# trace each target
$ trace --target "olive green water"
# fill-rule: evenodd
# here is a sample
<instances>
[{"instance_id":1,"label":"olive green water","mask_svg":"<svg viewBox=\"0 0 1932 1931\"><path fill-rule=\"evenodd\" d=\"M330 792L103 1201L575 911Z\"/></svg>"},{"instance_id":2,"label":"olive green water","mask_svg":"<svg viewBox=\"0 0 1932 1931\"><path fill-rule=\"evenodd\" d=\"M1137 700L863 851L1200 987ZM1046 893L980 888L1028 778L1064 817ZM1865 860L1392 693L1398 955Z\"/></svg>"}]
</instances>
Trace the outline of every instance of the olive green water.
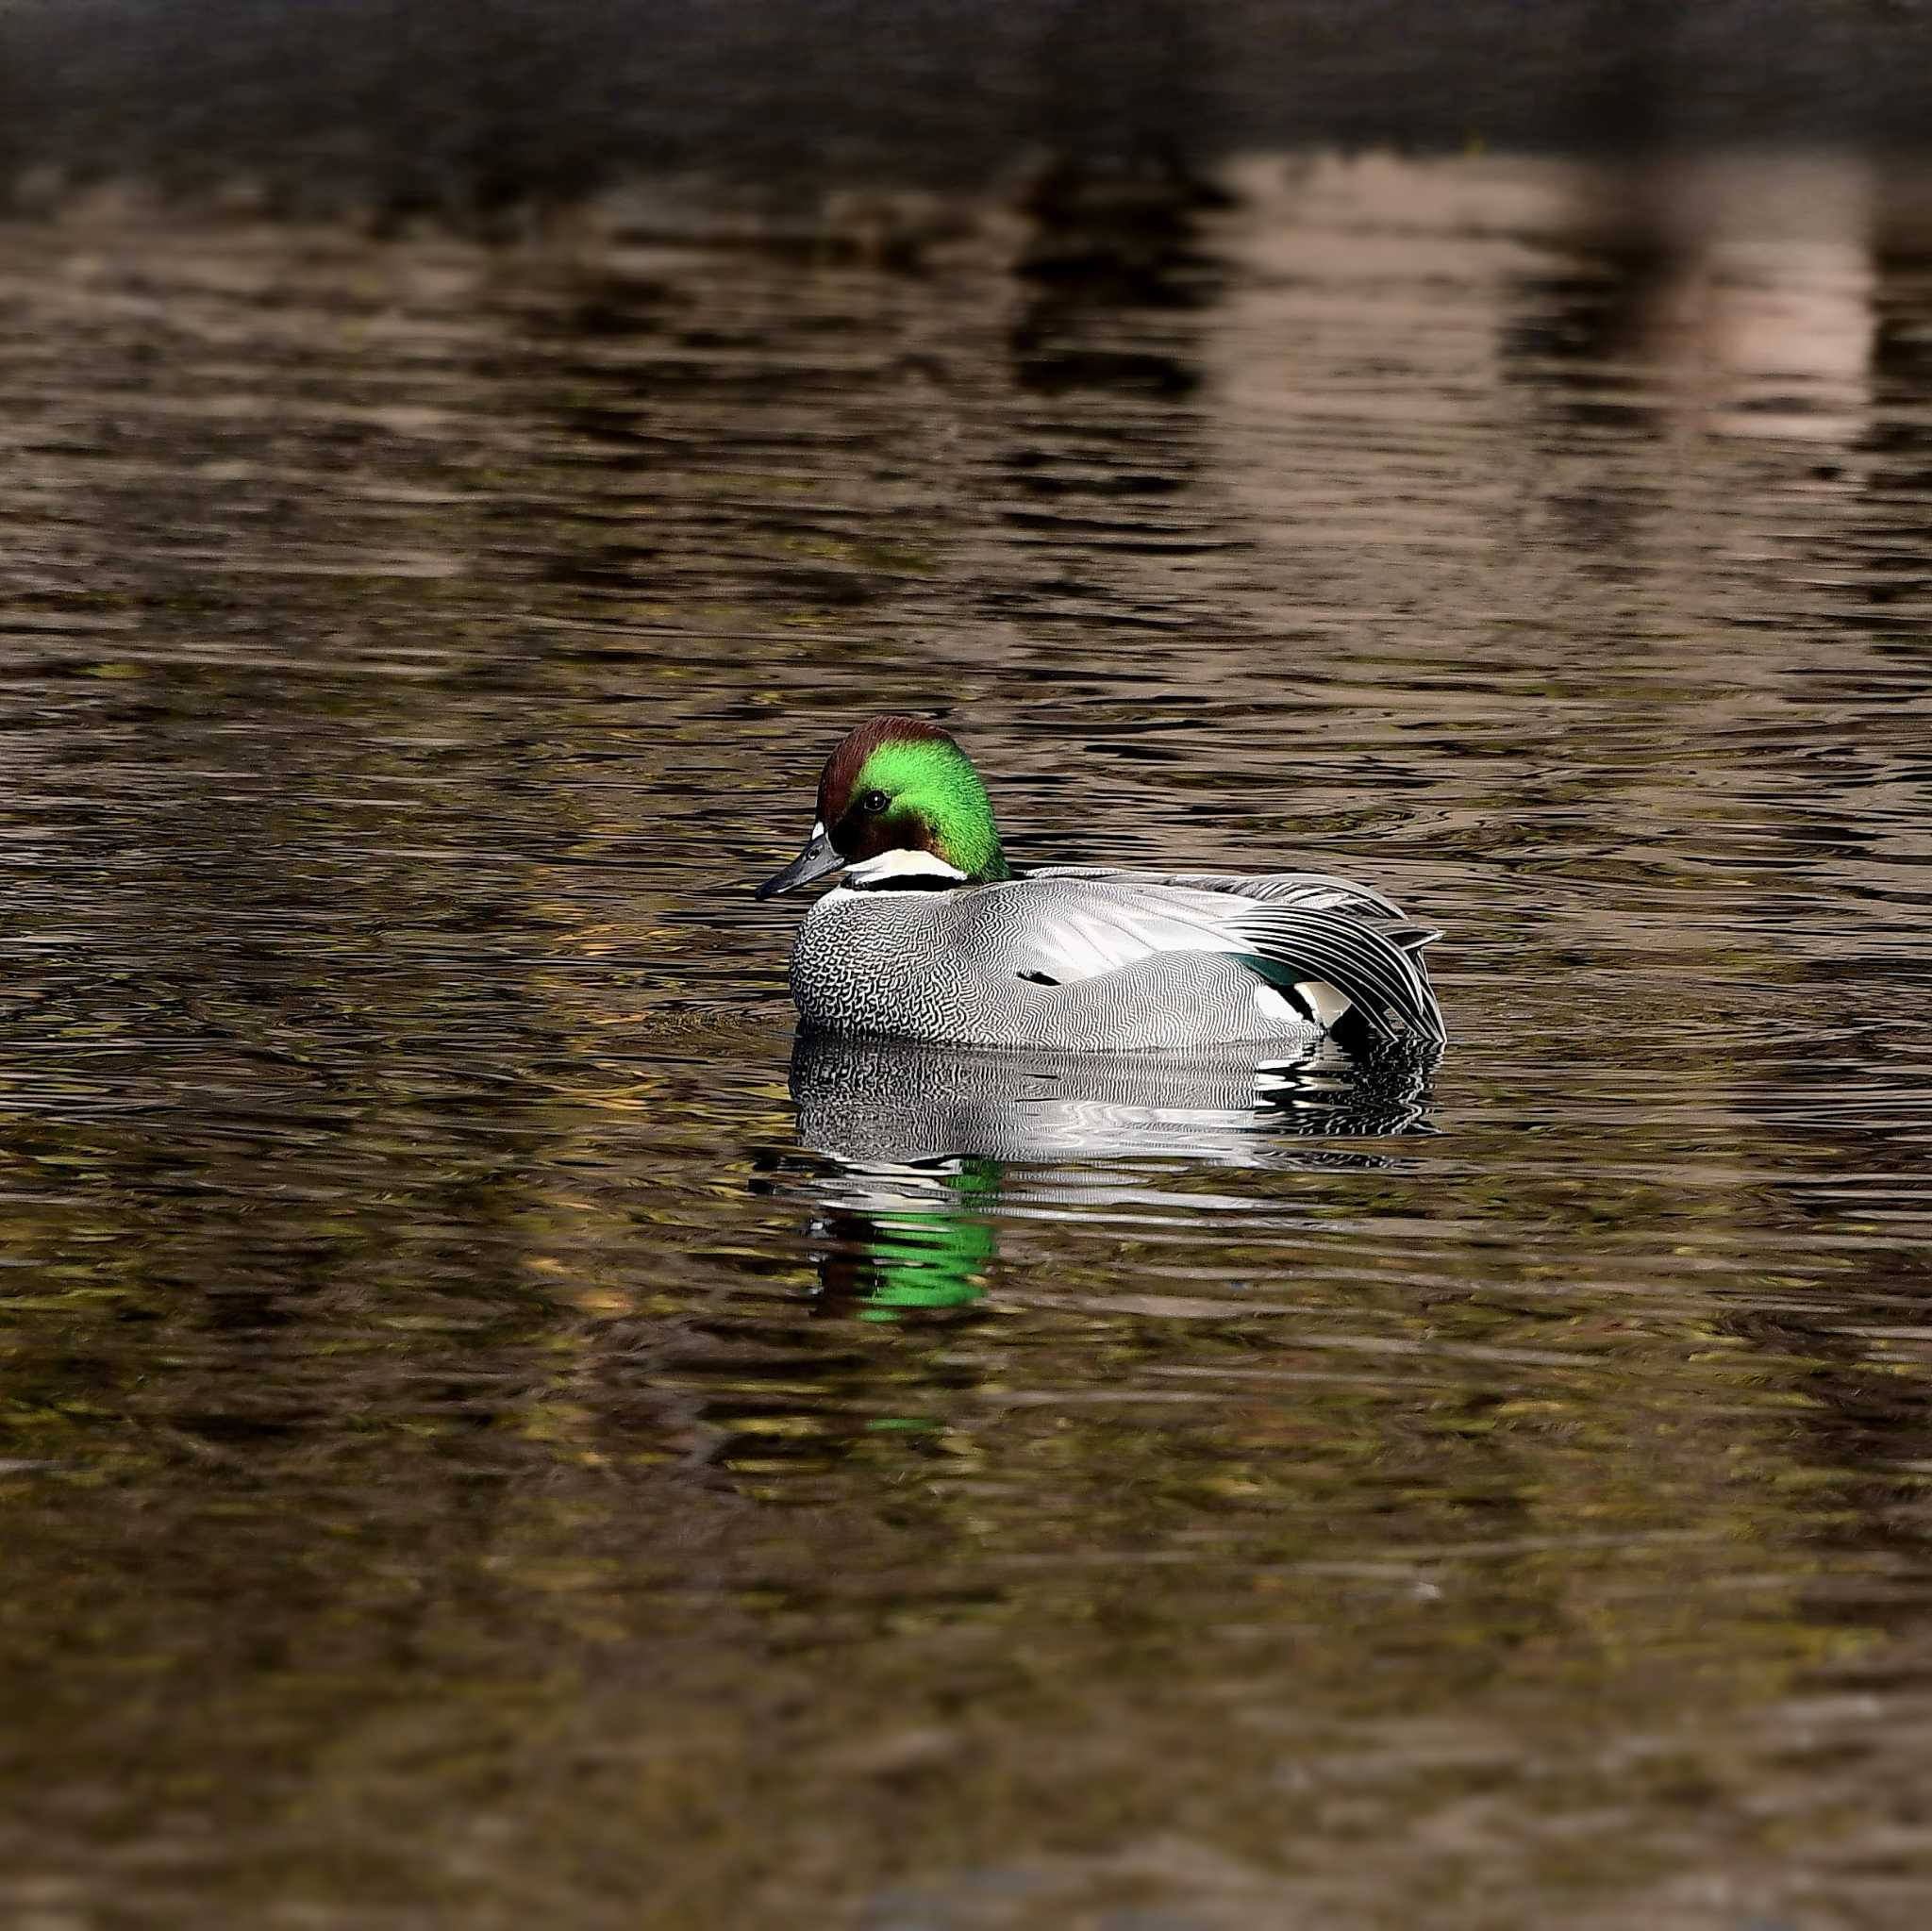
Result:
<instances>
[{"instance_id":1,"label":"olive green water","mask_svg":"<svg viewBox=\"0 0 1932 1931\"><path fill-rule=\"evenodd\" d=\"M861 1926L870 1931L1409 1926L1907 1927L1932 1915L1932 255L1901 175L1824 158L1621 176L1514 161L1255 163L1225 208L1068 196L1029 211L855 207L795 228L669 195L498 250L101 207L0 231L0 1921L25 1931L176 1927ZM1273 1094L872 1052L792 1061L782 967L797 907L748 896L806 832L817 762L848 724L884 705L943 714L986 767L1016 857L1321 866L1371 878L1451 933L1435 957L1454 1041L1437 1068L1292 1068Z\"/></svg>"}]
</instances>

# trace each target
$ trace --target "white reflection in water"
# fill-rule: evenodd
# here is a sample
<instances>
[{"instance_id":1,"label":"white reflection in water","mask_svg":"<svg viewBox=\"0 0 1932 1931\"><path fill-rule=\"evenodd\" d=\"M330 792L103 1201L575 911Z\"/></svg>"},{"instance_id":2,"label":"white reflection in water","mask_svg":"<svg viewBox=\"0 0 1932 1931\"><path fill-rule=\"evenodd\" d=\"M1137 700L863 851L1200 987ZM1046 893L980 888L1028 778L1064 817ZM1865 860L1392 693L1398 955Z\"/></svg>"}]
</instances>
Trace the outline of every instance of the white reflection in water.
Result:
<instances>
[{"instance_id":1,"label":"white reflection in water","mask_svg":"<svg viewBox=\"0 0 1932 1931\"><path fill-rule=\"evenodd\" d=\"M996 1253L996 1217L1073 1216L1117 1227L1188 1229L1201 1214L1238 1214L1258 1227L1291 1224L1291 1207L1270 1194L1177 1190L1158 1185L1149 1168L1159 1163L1283 1172L1394 1166L1394 1155L1330 1142L1424 1131L1435 1054L1394 1050L1358 1062L1326 1041L1288 1059L1227 1051L1207 1058L1148 1054L1058 1056L961 1052L903 1042L800 1033L790 1074L801 1144L831 1161L793 1182L817 1211L811 1237L827 1261L826 1286L838 1280L875 1308L952 1306L978 1298ZM855 1257L871 1276L853 1280Z\"/></svg>"}]
</instances>

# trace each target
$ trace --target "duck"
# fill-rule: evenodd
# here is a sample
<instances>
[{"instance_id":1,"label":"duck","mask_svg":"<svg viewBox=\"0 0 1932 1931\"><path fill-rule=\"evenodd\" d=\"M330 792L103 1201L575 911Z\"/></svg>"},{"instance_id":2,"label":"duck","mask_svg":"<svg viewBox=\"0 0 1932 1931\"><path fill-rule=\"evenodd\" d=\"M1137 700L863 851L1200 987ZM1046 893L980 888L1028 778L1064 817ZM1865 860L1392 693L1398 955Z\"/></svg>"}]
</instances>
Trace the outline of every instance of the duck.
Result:
<instances>
[{"instance_id":1,"label":"duck","mask_svg":"<svg viewBox=\"0 0 1932 1931\"><path fill-rule=\"evenodd\" d=\"M801 920L790 962L790 989L806 1029L952 1046L1059 1053L1196 1052L1234 1045L1304 1046L1325 1036L1343 1045L1398 1042L1439 1049L1448 1032L1422 955L1441 931L1410 919L1380 891L1324 873L1155 872L1084 865L1015 869L1008 862L985 782L951 733L925 719L897 713L875 716L851 730L830 754L820 775L815 820L802 851L753 894L765 901L843 872Z\"/></svg>"}]
</instances>

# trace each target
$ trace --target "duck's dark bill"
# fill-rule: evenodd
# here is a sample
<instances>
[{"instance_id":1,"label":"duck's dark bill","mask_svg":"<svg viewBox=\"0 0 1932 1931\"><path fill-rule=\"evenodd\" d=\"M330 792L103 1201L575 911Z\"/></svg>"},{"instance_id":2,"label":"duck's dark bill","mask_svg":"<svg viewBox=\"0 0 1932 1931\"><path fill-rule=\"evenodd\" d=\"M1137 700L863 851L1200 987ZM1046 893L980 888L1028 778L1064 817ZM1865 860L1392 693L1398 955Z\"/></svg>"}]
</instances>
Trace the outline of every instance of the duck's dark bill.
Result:
<instances>
[{"instance_id":1,"label":"duck's dark bill","mask_svg":"<svg viewBox=\"0 0 1932 1931\"><path fill-rule=\"evenodd\" d=\"M789 865L756 889L755 898L762 900L784 893L843 867L847 861L831 843L828 836L822 833L812 839Z\"/></svg>"}]
</instances>

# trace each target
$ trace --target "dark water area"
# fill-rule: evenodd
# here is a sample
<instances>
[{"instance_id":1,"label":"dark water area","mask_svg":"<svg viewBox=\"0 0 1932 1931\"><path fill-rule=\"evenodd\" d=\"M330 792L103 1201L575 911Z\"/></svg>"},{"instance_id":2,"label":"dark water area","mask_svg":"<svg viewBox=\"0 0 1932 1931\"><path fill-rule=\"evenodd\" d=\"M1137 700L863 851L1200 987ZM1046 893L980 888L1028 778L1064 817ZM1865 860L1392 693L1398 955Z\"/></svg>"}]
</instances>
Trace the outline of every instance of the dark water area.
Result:
<instances>
[{"instance_id":1,"label":"dark water area","mask_svg":"<svg viewBox=\"0 0 1932 1931\"><path fill-rule=\"evenodd\" d=\"M696 193L636 190L516 245L95 200L0 227L0 1919L29 1931L142 1925L1155 1927L1920 1925L1932 1908L1932 261L1917 169L1824 151L1654 168L1505 158L1258 158L1198 194L1148 176L794 225ZM1334 869L1376 882L1432 923L1452 1042L1438 1063L1317 1056L1272 1076L794 1044L783 964L798 910L749 893L798 844L827 746L882 705L943 716L985 768L1017 859Z\"/></svg>"},{"instance_id":2,"label":"dark water area","mask_svg":"<svg viewBox=\"0 0 1932 1931\"><path fill-rule=\"evenodd\" d=\"M7 0L0 8L0 203L11 188L29 208L64 187L107 177L250 198L279 210L406 220L424 211L488 230L642 173L689 172L804 197L832 185L979 191L1049 157L1209 165L1232 155L1330 144L1459 152L1474 146L1568 155L1804 143L1922 152L1926 140L1932 8L1907 0Z\"/></svg>"}]
</instances>

